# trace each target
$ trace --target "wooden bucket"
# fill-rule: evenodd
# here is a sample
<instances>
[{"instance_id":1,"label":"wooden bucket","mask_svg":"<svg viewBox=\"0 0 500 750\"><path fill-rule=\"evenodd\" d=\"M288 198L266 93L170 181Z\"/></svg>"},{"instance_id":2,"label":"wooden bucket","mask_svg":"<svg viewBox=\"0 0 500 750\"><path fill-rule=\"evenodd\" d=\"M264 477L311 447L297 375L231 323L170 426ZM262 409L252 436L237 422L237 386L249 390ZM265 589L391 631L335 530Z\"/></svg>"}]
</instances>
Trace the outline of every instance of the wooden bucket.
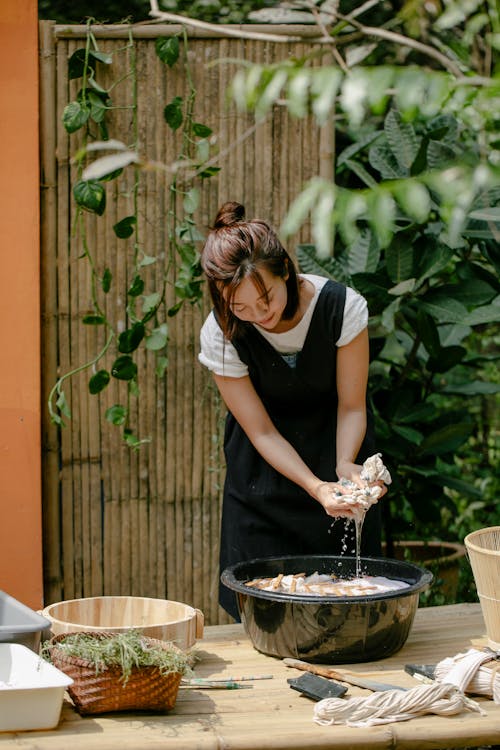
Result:
<instances>
[{"instance_id":1,"label":"wooden bucket","mask_svg":"<svg viewBox=\"0 0 500 750\"><path fill-rule=\"evenodd\" d=\"M466 536L464 541L471 566L486 628L489 646L495 650L500 650L500 526L481 529L473 532Z\"/></svg>"},{"instance_id":2,"label":"wooden bucket","mask_svg":"<svg viewBox=\"0 0 500 750\"><path fill-rule=\"evenodd\" d=\"M175 601L141 597L119 596L102 596L62 601L48 606L41 613L51 622L51 631L54 636L66 633L87 631L108 632L120 632L132 628L140 630L145 636L159 640L173 642L178 648L185 650L193 646L197 638L203 638L204 617L201 611L185 604Z\"/></svg>"}]
</instances>

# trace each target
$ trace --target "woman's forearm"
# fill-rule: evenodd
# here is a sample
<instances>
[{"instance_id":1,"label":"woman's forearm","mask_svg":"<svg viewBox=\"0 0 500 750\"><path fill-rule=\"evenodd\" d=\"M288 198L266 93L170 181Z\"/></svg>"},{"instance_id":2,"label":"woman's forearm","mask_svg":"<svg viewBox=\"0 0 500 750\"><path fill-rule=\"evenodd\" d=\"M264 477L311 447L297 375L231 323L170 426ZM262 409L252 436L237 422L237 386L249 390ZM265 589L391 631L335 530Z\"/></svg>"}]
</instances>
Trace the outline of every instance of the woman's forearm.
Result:
<instances>
[{"instance_id":1,"label":"woman's forearm","mask_svg":"<svg viewBox=\"0 0 500 750\"><path fill-rule=\"evenodd\" d=\"M366 433L366 408L354 409L342 409L339 405L337 421L336 448L336 471L339 478L343 476L352 479L352 466L355 462Z\"/></svg>"},{"instance_id":2,"label":"woman's forearm","mask_svg":"<svg viewBox=\"0 0 500 750\"><path fill-rule=\"evenodd\" d=\"M293 447L280 433L277 431L259 435L252 441L256 449L265 460L277 471L298 485L316 499L318 488L324 482L315 475L305 463Z\"/></svg>"}]
</instances>

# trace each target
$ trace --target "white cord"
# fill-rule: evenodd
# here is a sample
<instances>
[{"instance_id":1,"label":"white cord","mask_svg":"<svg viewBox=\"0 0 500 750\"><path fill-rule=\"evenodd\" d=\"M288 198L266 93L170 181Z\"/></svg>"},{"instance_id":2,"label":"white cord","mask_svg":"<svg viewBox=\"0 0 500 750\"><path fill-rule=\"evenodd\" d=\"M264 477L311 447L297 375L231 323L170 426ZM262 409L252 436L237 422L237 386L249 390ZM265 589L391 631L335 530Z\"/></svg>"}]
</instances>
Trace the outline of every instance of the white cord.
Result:
<instances>
[{"instance_id":1,"label":"white cord","mask_svg":"<svg viewBox=\"0 0 500 750\"><path fill-rule=\"evenodd\" d=\"M485 714L481 707L474 701L468 698L453 685L435 682L431 684L419 686L406 691L392 690L375 692L367 697L354 697L347 700L338 698L326 698L317 703L314 710L314 721L320 725L345 724L352 727L364 727L407 720L429 713L445 716L457 714L465 710Z\"/></svg>"}]
</instances>

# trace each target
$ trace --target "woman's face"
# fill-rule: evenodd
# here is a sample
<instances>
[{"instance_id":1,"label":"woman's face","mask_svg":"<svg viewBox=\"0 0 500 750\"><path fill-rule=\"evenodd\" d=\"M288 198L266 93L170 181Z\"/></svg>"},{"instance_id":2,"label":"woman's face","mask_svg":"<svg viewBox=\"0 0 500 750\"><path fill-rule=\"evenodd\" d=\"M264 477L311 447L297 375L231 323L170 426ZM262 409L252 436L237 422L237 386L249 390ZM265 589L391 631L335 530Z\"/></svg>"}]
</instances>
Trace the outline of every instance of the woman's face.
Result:
<instances>
[{"instance_id":1,"label":"woman's face","mask_svg":"<svg viewBox=\"0 0 500 750\"><path fill-rule=\"evenodd\" d=\"M288 276L282 277L276 276L263 267L259 271L267 294L263 294L261 290L257 287L251 277L246 278L238 285L230 305L232 313L240 320L256 324L266 330L272 331L280 322L287 303L287 293L286 280Z\"/></svg>"}]
</instances>

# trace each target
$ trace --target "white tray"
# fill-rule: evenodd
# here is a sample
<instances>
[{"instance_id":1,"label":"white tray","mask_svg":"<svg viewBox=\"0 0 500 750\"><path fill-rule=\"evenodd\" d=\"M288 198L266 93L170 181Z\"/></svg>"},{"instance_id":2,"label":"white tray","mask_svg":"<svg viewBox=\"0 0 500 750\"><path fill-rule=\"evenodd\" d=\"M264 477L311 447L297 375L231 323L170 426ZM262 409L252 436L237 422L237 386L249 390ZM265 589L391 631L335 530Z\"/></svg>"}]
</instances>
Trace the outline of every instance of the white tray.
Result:
<instances>
[{"instance_id":1,"label":"white tray","mask_svg":"<svg viewBox=\"0 0 500 750\"><path fill-rule=\"evenodd\" d=\"M74 681L61 671L42 659L30 649L20 644L8 644L0 643L0 732L7 732L55 728L59 722L65 688Z\"/></svg>"}]
</instances>

